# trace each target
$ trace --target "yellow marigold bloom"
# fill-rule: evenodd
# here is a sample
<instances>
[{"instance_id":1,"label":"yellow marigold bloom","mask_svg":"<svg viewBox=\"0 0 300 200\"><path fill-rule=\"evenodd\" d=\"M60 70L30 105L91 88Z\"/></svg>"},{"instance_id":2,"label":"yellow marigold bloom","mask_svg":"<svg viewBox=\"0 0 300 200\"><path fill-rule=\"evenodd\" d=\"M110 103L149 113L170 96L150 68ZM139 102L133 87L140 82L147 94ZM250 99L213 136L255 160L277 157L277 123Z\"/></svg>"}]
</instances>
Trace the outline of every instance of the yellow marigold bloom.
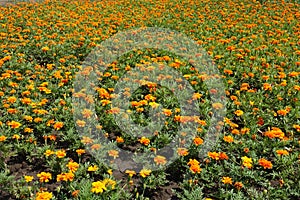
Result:
<instances>
[{"instance_id":1,"label":"yellow marigold bloom","mask_svg":"<svg viewBox=\"0 0 300 200\"><path fill-rule=\"evenodd\" d=\"M0 138L0 142L1 142L5 141L7 137L3 135L1 135Z\"/></svg>"},{"instance_id":2,"label":"yellow marigold bloom","mask_svg":"<svg viewBox=\"0 0 300 200\"><path fill-rule=\"evenodd\" d=\"M218 110L223 108L223 104L219 103L213 103L212 106L214 109Z\"/></svg>"},{"instance_id":3,"label":"yellow marigold bloom","mask_svg":"<svg viewBox=\"0 0 300 200\"><path fill-rule=\"evenodd\" d=\"M85 150L83 149L77 149L76 152L79 156L83 154L84 152L85 154Z\"/></svg>"},{"instance_id":4,"label":"yellow marigold bloom","mask_svg":"<svg viewBox=\"0 0 300 200\"><path fill-rule=\"evenodd\" d=\"M241 110L236 110L234 113L238 116L244 115L242 114L245 113Z\"/></svg>"},{"instance_id":5,"label":"yellow marigold bloom","mask_svg":"<svg viewBox=\"0 0 300 200\"><path fill-rule=\"evenodd\" d=\"M79 164L77 162L71 161L66 165L68 167L71 172L76 172L79 167Z\"/></svg>"},{"instance_id":6,"label":"yellow marigold bloom","mask_svg":"<svg viewBox=\"0 0 300 200\"><path fill-rule=\"evenodd\" d=\"M231 136L224 136L223 139L225 142L232 143L234 140L235 139Z\"/></svg>"},{"instance_id":7,"label":"yellow marigold bloom","mask_svg":"<svg viewBox=\"0 0 300 200\"><path fill-rule=\"evenodd\" d=\"M25 174L24 178L26 182L30 182L35 178L32 176L26 176Z\"/></svg>"},{"instance_id":8,"label":"yellow marigold bloom","mask_svg":"<svg viewBox=\"0 0 300 200\"><path fill-rule=\"evenodd\" d=\"M106 186L108 186L112 188L110 189L114 189L116 184L116 181L115 181L111 179L107 178L102 181Z\"/></svg>"},{"instance_id":9,"label":"yellow marigold bloom","mask_svg":"<svg viewBox=\"0 0 300 200\"><path fill-rule=\"evenodd\" d=\"M38 192L36 195L36 196L35 200L48 200L52 199L53 196L51 192Z\"/></svg>"},{"instance_id":10,"label":"yellow marigold bloom","mask_svg":"<svg viewBox=\"0 0 300 200\"><path fill-rule=\"evenodd\" d=\"M96 193L102 193L106 190L107 190L106 186L105 185L102 181L96 181L98 182L94 182L93 181L92 186L91 192Z\"/></svg>"},{"instance_id":11,"label":"yellow marigold bloom","mask_svg":"<svg viewBox=\"0 0 300 200\"><path fill-rule=\"evenodd\" d=\"M149 176L152 171L151 170L143 169L139 172L140 176L142 176L144 178L148 176Z\"/></svg>"},{"instance_id":12,"label":"yellow marigold bloom","mask_svg":"<svg viewBox=\"0 0 300 200\"><path fill-rule=\"evenodd\" d=\"M63 158L67 155L66 154L65 150L59 150L55 153L58 158Z\"/></svg>"},{"instance_id":13,"label":"yellow marigold bloom","mask_svg":"<svg viewBox=\"0 0 300 200\"><path fill-rule=\"evenodd\" d=\"M228 177L222 177L222 182L225 184L232 184L232 178Z\"/></svg>"},{"instance_id":14,"label":"yellow marigold bloom","mask_svg":"<svg viewBox=\"0 0 300 200\"><path fill-rule=\"evenodd\" d=\"M43 53L44 52L49 51L49 47L47 46L43 47L42 48Z\"/></svg>"},{"instance_id":15,"label":"yellow marigold bloom","mask_svg":"<svg viewBox=\"0 0 300 200\"><path fill-rule=\"evenodd\" d=\"M10 127L15 129L20 127L22 124L18 122L14 121L9 122L8 124Z\"/></svg>"},{"instance_id":16,"label":"yellow marigold bloom","mask_svg":"<svg viewBox=\"0 0 300 200\"><path fill-rule=\"evenodd\" d=\"M93 141L94 140L89 137L83 136L81 142L84 144L91 144Z\"/></svg>"},{"instance_id":17,"label":"yellow marigold bloom","mask_svg":"<svg viewBox=\"0 0 300 200\"><path fill-rule=\"evenodd\" d=\"M244 166L248 168L248 169L252 168L252 161L253 163L252 158L250 158L246 156L244 156L243 158L242 156L243 166Z\"/></svg>"},{"instance_id":18,"label":"yellow marigold bloom","mask_svg":"<svg viewBox=\"0 0 300 200\"><path fill-rule=\"evenodd\" d=\"M86 123L85 121L81 120L77 120L76 123L79 127L84 127Z\"/></svg>"},{"instance_id":19,"label":"yellow marigold bloom","mask_svg":"<svg viewBox=\"0 0 300 200\"><path fill-rule=\"evenodd\" d=\"M271 169L272 167L272 163L269 161L263 158L259 159L259 165L260 165L265 169Z\"/></svg>"},{"instance_id":20,"label":"yellow marigold bloom","mask_svg":"<svg viewBox=\"0 0 300 200\"><path fill-rule=\"evenodd\" d=\"M215 160L219 160L219 153L215 152L208 152L208 157L209 157Z\"/></svg>"},{"instance_id":21,"label":"yellow marigold bloom","mask_svg":"<svg viewBox=\"0 0 300 200\"><path fill-rule=\"evenodd\" d=\"M45 150L47 151L43 154L48 157L49 156L55 153L54 151L50 150Z\"/></svg>"},{"instance_id":22,"label":"yellow marigold bloom","mask_svg":"<svg viewBox=\"0 0 300 200\"><path fill-rule=\"evenodd\" d=\"M21 137L19 135L15 134L12 136L12 140L13 139L19 140Z\"/></svg>"},{"instance_id":23,"label":"yellow marigold bloom","mask_svg":"<svg viewBox=\"0 0 300 200\"><path fill-rule=\"evenodd\" d=\"M38 177L40 182L49 182L50 179L52 179L52 177L51 173L47 172L42 172L38 174L37 173L37 177Z\"/></svg>"},{"instance_id":24,"label":"yellow marigold bloom","mask_svg":"<svg viewBox=\"0 0 300 200\"><path fill-rule=\"evenodd\" d=\"M97 165L93 165L95 166L89 166L87 170L87 171L92 172L94 172L98 170L99 169Z\"/></svg>"},{"instance_id":25,"label":"yellow marigold bloom","mask_svg":"<svg viewBox=\"0 0 300 200\"><path fill-rule=\"evenodd\" d=\"M136 172L132 170L127 170L124 172L130 176L128 177L133 177L131 176L136 175Z\"/></svg>"},{"instance_id":26,"label":"yellow marigold bloom","mask_svg":"<svg viewBox=\"0 0 300 200\"><path fill-rule=\"evenodd\" d=\"M57 176L57 182L62 181L73 181L74 180L74 176L76 176L72 173L74 172L69 171L71 172L59 174Z\"/></svg>"}]
</instances>

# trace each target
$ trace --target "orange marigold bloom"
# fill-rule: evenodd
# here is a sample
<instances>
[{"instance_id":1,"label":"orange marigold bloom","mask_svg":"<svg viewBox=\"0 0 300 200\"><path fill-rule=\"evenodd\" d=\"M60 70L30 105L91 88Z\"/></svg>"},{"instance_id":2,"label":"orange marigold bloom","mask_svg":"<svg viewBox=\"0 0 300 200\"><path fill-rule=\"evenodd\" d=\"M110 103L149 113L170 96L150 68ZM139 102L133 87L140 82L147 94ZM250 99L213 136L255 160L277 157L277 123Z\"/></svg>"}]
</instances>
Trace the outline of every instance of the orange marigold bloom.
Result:
<instances>
[{"instance_id":1,"label":"orange marigold bloom","mask_svg":"<svg viewBox=\"0 0 300 200\"><path fill-rule=\"evenodd\" d=\"M5 141L7 137L3 135L1 135L0 138L0 142L1 142Z\"/></svg>"},{"instance_id":2,"label":"orange marigold bloom","mask_svg":"<svg viewBox=\"0 0 300 200\"><path fill-rule=\"evenodd\" d=\"M140 176L142 176L144 178L148 176L149 176L152 171L151 170L143 169L139 172Z\"/></svg>"},{"instance_id":3,"label":"orange marigold bloom","mask_svg":"<svg viewBox=\"0 0 300 200\"><path fill-rule=\"evenodd\" d=\"M77 162L71 161L66 165L68 167L71 172L76 172L79 167L79 164Z\"/></svg>"},{"instance_id":4,"label":"orange marigold bloom","mask_svg":"<svg viewBox=\"0 0 300 200\"><path fill-rule=\"evenodd\" d=\"M40 182L49 182L50 179L52 179L52 177L51 173L47 172L42 172L38 174L37 173L37 177L38 177Z\"/></svg>"},{"instance_id":5,"label":"orange marigold bloom","mask_svg":"<svg viewBox=\"0 0 300 200\"><path fill-rule=\"evenodd\" d=\"M49 156L55 153L54 151L50 150L45 150L47 151L43 154L48 157Z\"/></svg>"},{"instance_id":6,"label":"orange marigold bloom","mask_svg":"<svg viewBox=\"0 0 300 200\"><path fill-rule=\"evenodd\" d=\"M124 141L125 140L121 137L117 136L116 141L118 143L123 143Z\"/></svg>"},{"instance_id":7,"label":"orange marigold bloom","mask_svg":"<svg viewBox=\"0 0 300 200\"><path fill-rule=\"evenodd\" d=\"M215 160L219 160L219 153L215 152L208 152L208 157L209 157Z\"/></svg>"},{"instance_id":8,"label":"orange marigold bloom","mask_svg":"<svg viewBox=\"0 0 300 200\"><path fill-rule=\"evenodd\" d=\"M263 158L259 159L259 165L260 165L265 169L271 169L272 167L272 163L269 161Z\"/></svg>"},{"instance_id":9,"label":"orange marigold bloom","mask_svg":"<svg viewBox=\"0 0 300 200\"><path fill-rule=\"evenodd\" d=\"M242 182L235 182L234 187L236 187L239 191L242 187L243 189L243 185Z\"/></svg>"},{"instance_id":10,"label":"orange marigold bloom","mask_svg":"<svg viewBox=\"0 0 300 200\"><path fill-rule=\"evenodd\" d=\"M177 151L178 155L183 156L187 156L189 154L188 149L184 148L178 148Z\"/></svg>"},{"instance_id":11,"label":"orange marigold bloom","mask_svg":"<svg viewBox=\"0 0 300 200\"><path fill-rule=\"evenodd\" d=\"M56 122L53 126L55 130L59 130L63 127L64 123L62 122Z\"/></svg>"},{"instance_id":12,"label":"orange marigold bloom","mask_svg":"<svg viewBox=\"0 0 300 200\"><path fill-rule=\"evenodd\" d=\"M10 127L15 129L20 127L21 125L21 123L14 121L9 122L8 124Z\"/></svg>"},{"instance_id":13,"label":"orange marigold bloom","mask_svg":"<svg viewBox=\"0 0 300 200\"><path fill-rule=\"evenodd\" d=\"M108 155L114 158L114 159L118 157L119 156L119 152L116 150L109 150L108 153Z\"/></svg>"},{"instance_id":14,"label":"orange marigold bloom","mask_svg":"<svg viewBox=\"0 0 300 200\"><path fill-rule=\"evenodd\" d=\"M172 115L172 111L169 109L163 109L163 114L165 114L167 116L171 116Z\"/></svg>"},{"instance_id":15,"label":"orange marigold bloom","mask_svg":"<svg viewBox=\"0 0 300 200\"><path fill-rule=\"evenodd\" d=\"M228 160L228 157L226 153L224 152L220 152L219 155L220 160Z\"/></svg>"},{"instance_id":16,"label":"orange marigold bloom","mask_svg":"<svg viewBox=\"0 0 300 200\"><path fill-rule=\"evenodd\" d=\"M150 143L150 140L148 138L144 137L143 137L140 139L139 140L140 143L146 145L147 147Z\"/></svg>"},{"instance_id":17,"label":"orange marigold bloom","mask_svg":"<svg viewBox=\"0 0 300 200\"><path fill-rule=\"evenodd\" d=\"M84 152L85 154L85 150L83 149L77 149L76 152L79 156L83 154Z\"/></svg>"},{"instance_id":18,"label":"orange marigold bloom","mask_svg":"<svg viewBox=\"0 0 300 200\"><path fill-rule=\"evenodd\" d=\"M81 120L77 120L76 123L79 127L84 127L86 123L85 121Z\"/></svg>"},{"instance_id":19,"label":"orange marigold bloom","mask_svg":"<svg viewBox=\"0 0 300 200\"><path fill-rule=\"evenodd\" d=\"M59 150L55 153L58 158L63 158L67 155L66 154L65 150Z\"/></svg>"},{"instance_id":20,"label":"orange marigold bloom","mask_svg":"<svg viewBox=\"0 0 300 200\"><path fill-rule=\"evenodd\" d=\"M234 140L235 139L231 136L224 136L223 139L225 142L232 143Z\"/></svg>"},{"instance_id":21,"label":"orange marigold bloom","mask_svg":"<svg viewBox=\"0 0 300 200\"><path fill-rule=\"evenodd\" d=\"M245 113L241 110L236 110L234 113L238 116L244 115L242 114Z\"/></svg>"},{"instance_id":22,"label":"orange marigold bloom","mask_svg":"<svg viewBox=\"0 0 300 200\"><path fill-rule=\"evenodd\" d=\"M277 155L281 156L283 155L287 155L290 153L286 150L276 150Z\"/></svg>"},{"instance_id":23,"label":"orange marigold bloom","mask_svg":"<svg viewBox=\"0 0 300 200\"><path fill-rule=\"evenodd\" d=\"M163 156L158 156L160 155L156 156L154 159L154 162L158 165L162 165L166 164L167 161L165 157Z\"/></svg>"},{"instance_id":24,"label":"orange marigold bloom","mask_svg":"<svg viewBox=\"0 0 300 200\"><path fill-rule=\"evenodd\" d=\"M195 137L193 141L196 146L198 146L202 144L203 144L203 139L202 139L199 137Z\"/></svg>"},{"instance_id":25,"label":"orange marigold bloom","mask_svg":"<svg viewBox=\"0 0 300 200\"><path fill-rule=\"evenodd\" d=\"M35 200L48 200L52 199L53 195L51 192L38 192L36 195L36 196Z\"/></svg>"}]
</instances>

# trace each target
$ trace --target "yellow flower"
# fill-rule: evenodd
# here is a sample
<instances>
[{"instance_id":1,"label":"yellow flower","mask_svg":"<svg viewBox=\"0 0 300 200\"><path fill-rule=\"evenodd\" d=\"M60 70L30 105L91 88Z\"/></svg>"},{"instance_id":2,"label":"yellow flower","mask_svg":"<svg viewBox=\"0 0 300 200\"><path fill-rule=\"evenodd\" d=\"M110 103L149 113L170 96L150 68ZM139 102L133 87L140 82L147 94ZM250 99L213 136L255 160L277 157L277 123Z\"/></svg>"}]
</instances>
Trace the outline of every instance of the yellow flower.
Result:
<instances>
[{"instance_id":1,"label":"yellow flower","mask_svg":"<svg viewBox=\"0 0 300 200\"><path fill-rule=\"evenodd\" d=\"M34 200L48 200L52 199L52 195L53 196L51 192L38 192L36 196L36 199Z\"/></svg>"},{"instance_id":2,"label":"yellow flower","mask_svg":"<svg viewBox=\"0 0 300 200\"><path fill-rule=\"evenodd\" d=\"M139 172L140 176L142 176L144 178L148 176L149 176L152 171L151 170L143 169Z\"/></svg>"},{"instance_id":3,"label":"yellow flower","mask_svg":"<svg viewBox=\"0 0 300 200\"><path fill-rule=\"evenodd\" d=\"M228 177L223 177L222 180L223 183L226 184L232 184L232 178Z\"/></svg>"},{"instance_id":4,"label":"yellow flower","mask_svg":"<svg viewBox=\"0 0 300 200\"><path fill-rule=\"evenodd\" d=\"M236 110L234 113L238 116L244 115L242 114L245 113L241 110Z\"/></svg>"},{"instance_id":5,"label":"yellow flower","mask_svg":"<svg viewBox=\"0 0 300 200\"><path fill-rule=\"evenodd\" d=\"M32 181L34 177L32 176L26 176L25 174L24 178L26 182L31 182Z\"/></svg>"},{"instance_id":6,"label":"yellow flower","mask_svg":"<svg viewBox=\"0 0 300 200\"><path fill-rule=\"evenodd\" d=\"M52 179L52 177L51 173L47 172L42 172L38 174L37 173L37 177L39 177L39 181L42 182L49 182L50 179Z\"/></svg>"},{"instance_id":7,"label":"yellow flower","mask_svg":"<svg viewBox=\"0 0 300 200\"><path fill-rule=\"evenodd\" d=\"M97 165L93 165L95 166L89 166L87 171L93 172L98 170L99 169Z\"/></svg>"},{"instance_id":8,"label":"yellow flower","mask_svg":"<svg viewBox=\"0 0 300 200\"><path fill-rule=\"evenodd\" d=\"M103 191L107 190L106 186L104 185L106 184L101 181L96 181L98 182L94 182L93 181L92 186L91 192L96 193L103 193Z\"/></svg>"}]
</instances>

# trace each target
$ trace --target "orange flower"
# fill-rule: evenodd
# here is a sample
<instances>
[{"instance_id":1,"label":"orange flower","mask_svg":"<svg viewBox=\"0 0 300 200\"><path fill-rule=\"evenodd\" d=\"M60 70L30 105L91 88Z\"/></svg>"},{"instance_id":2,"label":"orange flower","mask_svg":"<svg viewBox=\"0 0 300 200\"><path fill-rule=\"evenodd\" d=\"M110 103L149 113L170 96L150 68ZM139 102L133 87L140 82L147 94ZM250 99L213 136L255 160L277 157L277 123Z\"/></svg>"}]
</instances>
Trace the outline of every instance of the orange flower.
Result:
<instances>
[{"instance_id":1,"label":"orange flower","mask_svg":"<svg viewBox=\"0 0 300 200\"><path fill-rule=\"evenodd\" d=\"M52 179L52 177L51 173L47 172L42 172L38 174L37 173L37 177L38 177L40 182L49 182L50 179Z\"/></svg>"},{"instance_id":2,"label":"orange flower","mask_svg":"<svg viewBox=\"0 0 300 200\"><path fill-rule=\"evenodd\" d=\"M220 160L228 160L228 157L226 153L224 152L220 152L219 155Z\"/></svg>"},{"instance_id":3,"label":"orange flower","mask_svg":"<svg viewBox=\"0 0 300 200\"><path fill-rule=\"evenodd\" d=\"M119 156L119 152L116 150L109 150L108 153L108 155L114 158L114 159L118 157Z\"/></svg>"},{"instance_id":4,"label":"orange flower","mask_svg":"<svg viewBox=\"0 0 300 200\"><path fill-rule=\"evenodd\" d=\"M260 165L265 169L271 169L272 167L272 163L269 161L263 158L259 159L259 165Z\"/></svg>"},{"instance_id":5,"label":"orange flower","mask_svg":"<svg viewBox=\"0 0 300 200\"><path fill-rule=\"evenodd\" d=\"M245 113L241 110L236 110L234 113L238 116L244 115L242 114Z\"/></svg>"},{"instance_id":6,"label":"orange flower","mask_svg":"<svg viewBox=\"0 0 300 200\"><path fill-rule=\"evenodd\" d=\"M232 143L234 140L232 136L224 136L223 139L225 142Z\"/></svg>"},{"instance_id":7,"label":"orange flower","mask_svg":"<svg viewBox=\"0 0 300 200\"><path fill-rule=\"evenodd\" d=\"M20 127L21 125L21 123L14 121L9 122L8 124L10 127L15 129Z\"/></svg>"},{"instance_id":8,"label":"orange flower","mask_svg":"<svg viewBox=\"0 0 300 200\"><path fill-rule=\"evenodd\" d=\"M71 172L76 172L79 167L79 164L77 162L71 161L66 165L68 167Z\"/></svg>"},{"instance_id":9,"label":"orange flower","mask_svg":"<svg viewBox=\"0 0 300 200\"><path fill-rule=\"evenodd\" d=\"M239 191L242 187L243 189L243 185L242 182L235 182L234 187L236 187Z\"/></svg>"},{"instance_id":10,"label":"orange flower","mask_svg":"<svg viewBox=\"0 0 300 200\"><path fill-rule=\"evenodd\" d=\"M163 114L165 114L167 116L171 116L172 115L172 111L169 109L163 109Z\"/></svg>"},{"instance_id":11,"label":"orange flower","mask_svg":"<svg viewBox=\"0 0 300 200\"><path fill-rule=\"evenodd\" d=\"M290 153L286 150L276 150L277 155L281 156L283 155L287 155Z\"/></svg>"},{"instance_id":12,"label":"orange flower","mask_svg":"<svg viewBox=\"0 0 300 200\"><path fill-rule=\"evenodd\" d=\"M116 141L118 143L123 143L124 141L125 140L121 137L117 136Z\"/></svg>"},{"instance_id":13,"label":"orange flower","mask_svg":"<svg viewBox=\"0 0 300 200\"><path fill-rule=\"evenodd\" d=\"M199 137L195 137L193 141L196 146L198 146L202 144L203 144L203 139L202 139Z\"/></svg>"},{"instance_id":14,"label":"orange flower","mask_svg":"<svg viewBox=\"0 0 300 200\"><path fill-rule=\"evenodd\" d=\"M0 138L0 142L1 142L5 141L7 137L3 135L1 135Z\"/></svg>"},{"instance_id":15,"label":"orange flower","mask_svg":"<svg viewBox=\"0 0 300 200\"><path fill-rule=\"evenodd\" d=\"M189 154L188 149L184 148L178 148L177 151L178 155L181 156L187 156Z\"/></svg>"},{"instance_id":16,"label":"orange flower","mask_svg":"<svg viewBox=\"0 0 300 200\"><path fill-rule=\"evenodd\" d=\"M81 120L77 120L76 123L79 127L84 127L86 123L85 121Z\"/></svg>"},{"instance_id":17,"label":"orange flower","mask_svg":"<svg viewBox=\"0 0 300 200\"><path fill-rule=\"evenodd\" d=\"M62 122L56 122L53 126L55 130L59 130L63 127L64 123Z\"/></svg>"},{"instance_id":18,"label":"orange flower","mask_svg":"<svg viewBox=\"0 0 300 200\"><path fill-rule=\"evenodd\" d=\"M85 150L83 149L77 149L76 152L79 156L83 154L84 152L85 154Z\"/></svg>"},{"instance_id":19,"label":"orange flower","mask_svg":"<svg viewBox=\"0 0 300 200\"><path fill-rule=\"evenodd\" d=\"M150 140L148 138L144 137L143 137L140 139L139 140L140 143L146 145L144 146L148 146L150 144Z\"/></svg>"},{"instance_id":20,"label":"orange flower","mask_svg":"<svg viewBox=\"0 0 300 200\"><path fill-rule=\"evenodd\" d=\"M223 183L226 184L232 184L232 178L228 177L223 177L222 180Z\"/></svg>"},{"instance_id":21,"label":"orange flower","mask_svg":"<svg viewBox=\"0 0 300 200\"><path fill-rule=\"evenodd\" d=\"M163 165L167 163L165 162L167 162L165 157L163 156L158 156L160 155L156 156L154 159L154 162L158 165Z\"/></svg>"},{"instance_id":22,"label":"orange flower","mask_svg":"<svg viewBox=\"0 0 300 200\"><path fill-rule=\"evenodd\" d=\"M48 157L49 156L55 153L54 151L50 150L45 150L47 151L43 154Z\"/></svg>"},{"instance_id":23,"label":"orange flower","mask_svg":"<svg viewBox=\"0 0 300 200\"><path fill-rule=\"evenodd\" d=\"M50 192L38 192L36 195L36 196L35 200L48 200L52 199L53 194Z\"/></svg>"},{"instance_id":24,"label":"orange flower","mask_svg":"<svg viewBox=\"0 0 300 200\"><path fill-rule=\"evenodd\" d=\"M215 160L219 160L219 153L215 152L208 152L208 157L209 157Z\"/></svg>"},{"instance_id":25,"label":"orange flower","mask_svg":"<svg viewBox=\"0 0 300 200\"><path fill-rule=\"evenodd\" d=\"M63 158L67 155L66 154L65 150L59 150L55 153L58 158Z\"/></svg>"}]
</instances>

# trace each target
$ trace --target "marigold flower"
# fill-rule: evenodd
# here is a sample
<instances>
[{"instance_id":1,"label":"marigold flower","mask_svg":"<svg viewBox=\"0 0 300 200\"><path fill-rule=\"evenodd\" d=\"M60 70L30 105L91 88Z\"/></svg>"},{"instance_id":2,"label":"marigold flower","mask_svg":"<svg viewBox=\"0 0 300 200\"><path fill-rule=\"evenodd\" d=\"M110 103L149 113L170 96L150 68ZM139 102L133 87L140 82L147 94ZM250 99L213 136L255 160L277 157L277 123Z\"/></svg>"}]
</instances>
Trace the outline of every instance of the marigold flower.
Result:
<instances>
[{"instance_id":1,"label":"marigold flower","mask_svg":"<svg viewBox=\"0 0 300 200\"><path fill-rule=\"evenodd\" d=\"M0 138L0 142L1 142L5 141L7 137L3 135L1 135Z\"/></svg>"},{"instance_id":2,"label":"marigold flower","mask_svg":"<svg viewBox=\"0 0 300 200\"><path fill-rule=\"evenodd\" d=\"M52 199L53 195L51 192L38 192L36 195L36 196L35 200L48 200Z\"/></svg>"},{"instance_id":3,"label":"marigold flower","mask_svg":"<svg viewBox=\"0 0 300 200\"><path fill-rule=\"evenodd\" d=\"M244 112L241 110L236 110L234 113L238 116L242 116Z\"/></svg>"},{"instance_id":4,"label":"marigold flower","mask_svg":"<svg viewBox=\"0 0 300 200\"><path fill-rule=\"evenodd\" d=\"M231 136L224 136L223 139L225 142L232 143L234 140L235 139Z\"/></svg>"},{"instance_id":5,"label":"marigold flower","mask_svg":"<svg viewBox=\"0 0 300 200\"><path fill-rule=\"evenodd\" d=\"M49 182L50 179L52 179L52 177L51 173L47 172L42 172L38 174L37 173L37 177L38 177L40 182Z\"/></svg>"},{"instance_id":6,"label":"marigold flower","mask_svg":"<svg viewBox=\"0 0 300 200\"><path fill-rule=\"evenodd\" d=\"M208 152L208 157L209 157L215 160L219 160L219 153L215 152Z\"/></svg>"},{"instance_id":7,"label":"marigold flower","mask_svg":"<svg viewBox=\"0 0 300 200\"><path fill-rule=\"evenodd\" d=\"M108 153L108 155L114 158L114 159L118 157L119 156L119 152L116 150L109 150Z\"/></svg>"},{"instance_id":8,"label":"marigold flower","mask_svg":"<svg viewBox=\"0 0 300 200\"><path fill-rule=\"evenodd\" d=\"M24 178L26 182L30 182L35 178L32 176L26 176L25 174Z\"/></svg>"},{"instance_id":9,"label":"marigold flower","mask_svg":"<svg viewBox=\"0 0 300 200\"><path fill-rule=\"evenodd\" d=\"M18 122L14 121L12 121L8 123L9 126L14 129L19 128L22 124Z\"/></svg>"},{"instance_id":10,"label":"marigold flower","mask_svg":"<svg viewBox=\"0 0 300 200\"><path fill-rule=\"evenodd\" d=\"M45 150L47 151L43 154L48 157L49 156L55 153L54 151L50 150Z\"/></svg>"},{"instance_id":11,"label":"marigold flower","mask_svg":"<svg viewBox=\"0 0 300 200\"><path fill-rule=\"evenodd\" d=\"M288 155L290 153L286 150L276 150L277 155L280 156L284 155Z\"/></svg>"},{"instance_id":12,"label":"marigold flower","mask_svg":"<svg viewBox=\"0 0 300 200\"><path fill-rule=\"evenodd\" d=\"M133 177L131 176L136 175L136 172L132 170L127 170L124 172L130 176L128 177Z\"/></svg>"},{"instance_id":13,"label":"marigold flower","mask_svg":"<svg viewBox=\"0 0 300 200\"><path fill-rule=\"evenodd\" d=\"M252 161L253 163L252 158L250 158L246 156L245 156L241 158L243 162L243 166L248 167L246 168L251 169L252 167Z\"/></svg>"},{"instance_id":14,"label":"marigold flower","mask_svg":"<svg viewBox=\"0 0 300 200\"><path fill-rule=\"evenodd\" d=\"M144 146L148 146L150 144L150 140L149 139L145 137L141 137L139 140L140 143L146 145Z\"/></svg>"},{"instance_id":15,"label":"marigold flower","mask_svg":"<svg viewBox=\"0 0 300 200\"><path fill-rule=\"evenodd\" d=\"M181 156L187 156L189 154L188 149L184 148L178 148L177 151L178 155Z\"/></svg>"},{"instance_id":16,"label":"marigold flower","mask_svg":"<svg viewBox=\"0 0 300 200\"><path fill-rule=\"evenodd\" d=\"M232 184L232 178L228 177L222 177L222 182L225 184Z\"/></svg>"},{"instance_id":17,"label":"marigold flower","mask_svg":"<svg viewBox=\"0 0 300 200\"><path fill-rule=\"evenodd\" d=\"M162 165L166 164L167 161L165 157L163 156L158 156L160 155L156 156L154 159L154 162L158 165Z\"/></svg>"},{"instance_id":18,"label":"marigold flower","mask_svg":"<svg viewBox=\"0 0 300 200\"><path fill-rule=\"evenodd\" d=\"M66 165L68 167L71 172L76 172L79 167L79 164L77 162L71 161Z\"/></svg>"},{"instance_id":19,"label":"marigold flower","mask_svg":"<svg viewBox=\"0 0 300 200\"><path fill-rule=\"evenodd\" d=\"M106 190L107 190L106 186L105 185L102 181L96 181L98 182L94 182L93 181L92 186L91 192L96 193L102 193Z\"/></svg>"},{"instance_id":20,"label":"marigold flower","mask_svg":"<svg viewBox=\"0 0 300 200\"><path fill-rule=\"evenodd\" d=\"M58 158L63 158L67 155L66 154L65 150L59 150L56 152L55 153Z\"/></svg>"},{"instance_id":21,"label":"marigold flower","mask_svg":"<svg viewBox=\"0 0 300 200\"><path fill-rule=\"evenodd\" d=\"M59 130L63 127L64 123L62 122L56 122L53 126L55 130Z\"/></svg>"},{"instance_id":22,"label":"marigold flower","mask_svg":"<svg viewBox=\"0 0 300 200\"><path fill-rule=\"evenodd\" d=\"M199 137L195 137L193 141L196 146L198 146L202 144L203 144L203 139L202 139Z\"/></svg>"},{"instance_id":23,"label":"marigold flower","mask_svg":"<svg viewBox=\"0 0 300 200\"><path fill-rule=\"evenodd\" d=\"M242 182L235 182L234 187L236 187L239 191L242 187L243 189L243 185Z\"/></svg>"},{"instance_id":24,"label":"marigold flower","mask_svg":"<svg viewBox=\"0 0 300 200\"><path fill-rule=\"evenodd\" d=\"M140 176L142 176L144 178L148 176L149 176L152 171L147 169L143 169L139 172Z\"/></svg>"},{"instance_id":25,"label":"marigold flower","mask_svg":"<svg viewBox=\"0 0 300 200\"><path fill-rule=\"evenodd\" d=\"M93 165L95 166L89 166L87 170L87 171L92 172L94 172L98 170L99 169L97 165Z\"/></svg>"},{"instance_id":26,"label":"marigold flower","mask_svg":"<svg viewBox=\"0 0 300 200\"><path fill-rule=\"evenodd\" d=\"M77 149L76 152L79 156L85 153L85 150L83 149Z\"/></svg>"},{"instance_id":27,"label":"marigold flower","mask_svg":"<svg viewBox=\"0 0 300 200\"><path fill-rule=\"evenodd\" d=\"M259 159L259 165L260 165L265 169L271 169L273 165L272 164L271 162L263 158Z\"/></svg>"}]
</instances>

